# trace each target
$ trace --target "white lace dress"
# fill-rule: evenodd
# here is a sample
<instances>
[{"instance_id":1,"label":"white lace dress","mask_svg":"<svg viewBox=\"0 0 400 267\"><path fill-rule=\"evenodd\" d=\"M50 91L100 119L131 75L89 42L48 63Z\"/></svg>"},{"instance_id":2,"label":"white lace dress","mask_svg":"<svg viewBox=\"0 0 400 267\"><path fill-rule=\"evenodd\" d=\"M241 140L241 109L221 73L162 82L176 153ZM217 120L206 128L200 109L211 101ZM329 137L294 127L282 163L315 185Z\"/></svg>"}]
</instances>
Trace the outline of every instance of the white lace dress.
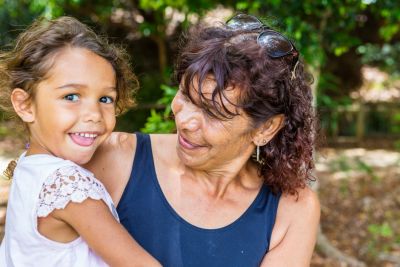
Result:
<instances>
[{"instance_id":1,"label":"white lace dress","mask_svg":"<svg viewBox=\"0 0 400 267\"><path fill-rule=\"evenodd\" d=\"M0 248L0 267L36 266L45 267L49 266L66 267L107 266L107 264L90 249L84 240L80 237L69 243L60 243L49 239L40 234L37 229L37 217L45 217L55 209L63 209L71 202L82 202L88 198L104 201L117 220L119 219L111 199L101 182L96 179L93 174L72 162L46 154L26 156L24 152L18 161L14 174L10 191L6 217L5 235Z\"/></svg>"}]
</instances>

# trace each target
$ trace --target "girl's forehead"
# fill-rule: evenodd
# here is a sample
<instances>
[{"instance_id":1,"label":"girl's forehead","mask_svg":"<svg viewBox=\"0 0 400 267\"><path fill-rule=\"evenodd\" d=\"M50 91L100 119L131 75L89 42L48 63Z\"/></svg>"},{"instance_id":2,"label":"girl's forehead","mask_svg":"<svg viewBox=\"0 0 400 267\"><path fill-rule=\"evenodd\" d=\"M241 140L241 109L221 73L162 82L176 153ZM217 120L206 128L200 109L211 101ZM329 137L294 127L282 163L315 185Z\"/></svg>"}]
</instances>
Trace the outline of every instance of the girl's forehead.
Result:
<instances>
[{"instance_id":1,"label":"girl's forehead","mask_svg":"<svg viewBox=\"0 0 400 267\"><path fill-rule=\"evenodd\" d=\"M73 48L71 49L64 49L51 58L49 63L51 66L42 82L56 87L68 84L77 84L87 87L116 88L116 79L114 70L111 64L105 59L87 49L81 48Z\"/></svg>"}]
</instances>

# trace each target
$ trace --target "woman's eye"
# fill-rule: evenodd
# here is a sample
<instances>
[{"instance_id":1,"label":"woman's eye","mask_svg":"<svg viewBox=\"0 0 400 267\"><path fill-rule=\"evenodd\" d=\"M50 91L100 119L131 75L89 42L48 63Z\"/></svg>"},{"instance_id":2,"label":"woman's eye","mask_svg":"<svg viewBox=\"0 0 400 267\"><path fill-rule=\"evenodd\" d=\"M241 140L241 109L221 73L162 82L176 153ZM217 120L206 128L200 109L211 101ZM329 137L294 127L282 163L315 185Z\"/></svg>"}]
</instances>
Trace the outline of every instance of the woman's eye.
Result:
<instances>
[{"instance_id":1,"label":"woman's eye","mask_svg":"<svg viewBox=\"0 0 400 267\"><path fill-rule=\"evenodd\" d=\"M64 99L70 101L75 102L79 100L79 96L76 94L69 94L65 96L64 95Z\"/></svg>"},{"instance_id":2,"label":"woman's eye","mask_svg":"<svg viewBox=\"0 0 400 267\"><path fill-rule=\"evenodd\" d=\"M100 102L103 103L109 104L114 102L114 99L112 97L104 96L100 98Z\"/></svg>"}]
</instances>

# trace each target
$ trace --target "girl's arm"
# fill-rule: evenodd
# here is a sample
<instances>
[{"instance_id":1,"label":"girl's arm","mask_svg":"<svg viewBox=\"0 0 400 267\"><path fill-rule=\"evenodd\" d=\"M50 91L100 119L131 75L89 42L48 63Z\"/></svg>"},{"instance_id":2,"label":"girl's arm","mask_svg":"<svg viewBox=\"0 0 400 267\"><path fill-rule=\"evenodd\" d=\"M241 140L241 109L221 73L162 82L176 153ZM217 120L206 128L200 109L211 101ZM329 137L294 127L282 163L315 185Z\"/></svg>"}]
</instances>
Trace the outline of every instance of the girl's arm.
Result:
<instances>
[{"instance_id":1,"label":"girl's arm","mask_svg":"<svg viewBox=\"0 0 400 267\"><path fill-rule=\"evenodd\" d=\"M162 266L136 242L116 219L114 218L106 204L101 200L94 200L89 198L80 203L71 202L63 209L54 210L51 214L54 218L62 221L71 226L106 263L113 267L126 266Z\"/></svg>"},{"instance_id":2,"label":"girl's arm","mask_svg":"<svg viewBox=\"0 0 400 267\"><path fill-rule=\"evenodd\" d=\"M317 195L309 188L299 190L298 200L295 196L282 195L279 205L276 222L272 233L271 240L270 249L261 263L261 267L285 267L289 266L298 267L309 267L316 240L320 214L320 207Z\"/></svg>"},{"instance_id":3,"label":"girl's arm","mask_svg":"<svg viewBox=\"0 0 400 267\"><path fill-rule=\"evenodd\" d=\"M50 239L60 242L68 242L80 236L85 240L91 249L107 263L112 266L160 266L160 264L137 243L135 241L117 220L114 216L111 210L111 200L105 188L91 173L76 165L71 164L59 168L49 175L45 180L39 195L39 199L37 207L38 225L38 231L43 235Z\"/></svg>"}]
</instances>

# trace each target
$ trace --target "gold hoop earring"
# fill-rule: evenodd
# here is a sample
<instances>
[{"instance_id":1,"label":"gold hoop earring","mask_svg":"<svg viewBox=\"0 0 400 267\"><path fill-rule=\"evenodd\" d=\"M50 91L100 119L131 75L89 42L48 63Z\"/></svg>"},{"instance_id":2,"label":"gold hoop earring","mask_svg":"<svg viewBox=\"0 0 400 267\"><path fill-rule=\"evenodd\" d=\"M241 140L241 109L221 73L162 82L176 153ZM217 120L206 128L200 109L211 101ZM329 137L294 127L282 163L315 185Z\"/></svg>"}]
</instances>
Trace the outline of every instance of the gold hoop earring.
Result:
<instances>
[{"instance_id":1,"label":"gold hoop earring","mask_svg":"<svg viewBox=\"0 0 400 267\"><path fill-rule=\"evenodd\" d=\"M256 152L256 160L259 164L263 164L265 162L261 159L260 158L260 145L257 145ZM264 146L267 142L267 140L263 139L262 142L262 143Z\"/></svg>"}]
</instances>

